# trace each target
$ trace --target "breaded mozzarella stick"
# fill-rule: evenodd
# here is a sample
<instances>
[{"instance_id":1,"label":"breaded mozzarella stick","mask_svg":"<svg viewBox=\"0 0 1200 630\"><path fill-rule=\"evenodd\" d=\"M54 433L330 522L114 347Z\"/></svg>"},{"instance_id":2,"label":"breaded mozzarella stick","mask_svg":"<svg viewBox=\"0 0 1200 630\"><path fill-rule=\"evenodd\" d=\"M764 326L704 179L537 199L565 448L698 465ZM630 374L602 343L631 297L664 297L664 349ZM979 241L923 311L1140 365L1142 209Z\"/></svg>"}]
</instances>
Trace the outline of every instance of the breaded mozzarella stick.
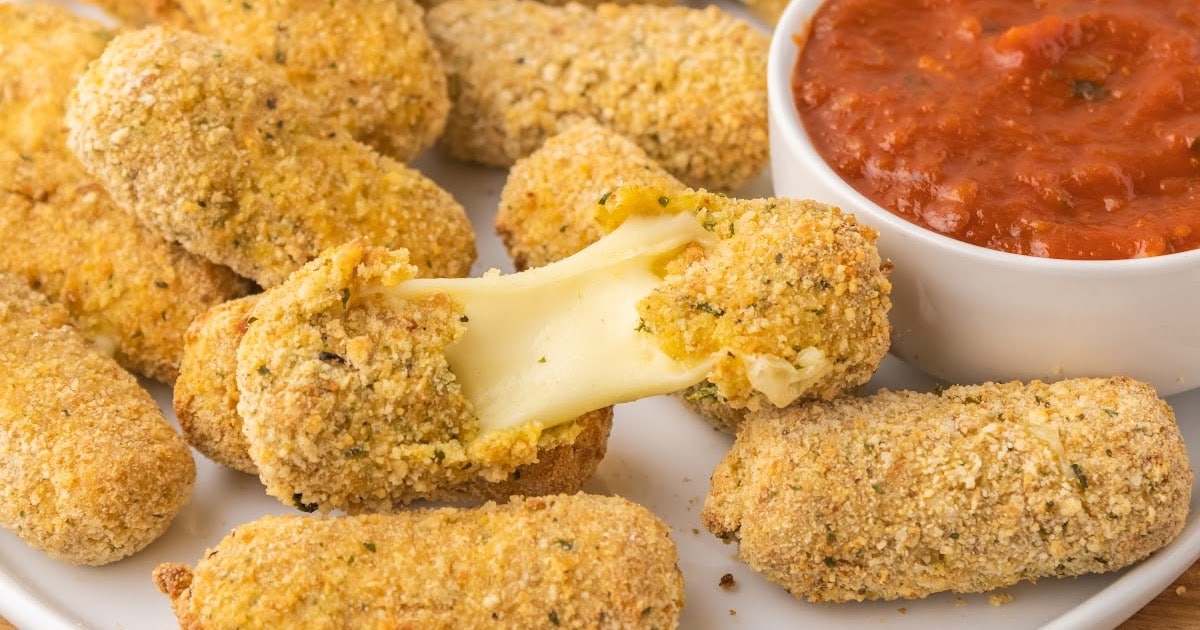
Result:
<instances>
[{"instance_id":1,"label":"breaded mozzarella stick","mask_svg":"<svg viewBox=\"0 0 1200 630\"><path fill-rule=\"evenodd\" d=\"M252 285L229 270L189 253L143 227L134 217L118 207L68 150L62 130L67 96L90 61L100 55L113 33L60 7L42 4L24 5L0 4L0 115L0 240L0 270L16 274L68 309L76 326L128 369L163 382L172 382L178 373L184 331L194 316L211 306L249 291Z\"/></svg>"},{"instance_id":2,"label":"breaded mozzarella stick","mask_svg":"<svg viewBox=\"0 0 1200 630\"><path fill-rule=\"evenodd\" d=\"M243 432L243 421L237 410L239 395L236 379L237 349L245 332L257 295L220 304L197 317L188 331L180 376L174 388L174 408L186 441L207 457L230 468L251 474L258 474L258 469L249 455L249 444ZM453 483L428 487L406 499L466 501L504 500L513 495L533 496L576 492L593 474L606 453L608 436L612 425L612 408L607 407L580 416L568 430L562 443L545 445L537 454L535 461L518 467L502 479L467 478Z\"/></svg>"},{"instance_id":3,"label":"breaded mozzarella stick","mask_svg":"<svg viewBox=\"0 0 1200 630\"><path fill-rule=\"evenodd\" d=\"M195 31L219 41L239 47L268 64L279 67L291 83L354 138L401 162L408 162L433 143L442 131L449 106L445 73L439 55L423 25L424 10L413 0L284 0L241 2L222 0L181 0Z\"/></svg>"},{"instance_id":4,"label":"breaded mozzarella stick","mask_svg":"<svg viewBox=\"0 0 1200 630\"><path fill-rule=\"evenodd\" d=\"M72 564L101 565L136 553L162 534L190 496L196 472L189 448L162 415L156 403L128 372L95 348L69 323L66 311L27 287L20 278L0 273L0 331L5 341L0 347L0 497L0 523L31 546Z\"/></svg>"},{"instance_id":5,"label":"breaded mozzarella stick","mask_svg":"<svg viewBox=\"0 0 1200 630\"><path fill-rule=\"evenodd\" d=\"M443 57L450 80L451 109L442 143L455 157L503 167L537 149L548 137L576 121L590 117L628 137L688 186L718 190L736 188L758 175L767 161L767 141L765 68L768 38L756 28L711 6L702 8L602 4L594 9L576 4L555 7L530 0L452 0L431 8L425 22Z\"/></svg>"},{"instance_id":6,"label":"breaded mozzarella stick","mask_svg":"<svg viewBox=\"0 0 1200 630\"><path fill-rule=\"evenodd\" d=\"M1118 570L1144 558L1179 535L1188 514L1193 474L1172 409L1147 385L1125 378L955 386L938 393L891 392L763 412L746 419L732 449L715 471L701 520L718 537L739 541L738 558L800 598L816 601L917 598L942 591L981 592L1039 578Z\"/></svg>"},{"instance_id":7,"label":"breaded mozzarella stick","mask_svg":"<svg viewBox=\"0 0 1200 630\"><path fill-rule=\"evenodd\" d=\"M677 552L666 525L644 508L621 498L579 494L527 499L470 510L449 508L349 517L267 517L238 527L192 569L180 564L159 565L153 577L160 590L170 597L181 627L187 630L254 627L271 628L503 628L675 628L683 601L683 580L677 565Z\"/></svg>"},{"instance_id":8,"label":"breaded mozzarella stick","mask_svg":"<svg viewBox=\"0 0 1200 630\"><path fill-rule=\"evenodd\" d=\"M152 228L194 252L228 266L265 287L274 285L325 249L363 236L378 246L407 248L422 276L463 276L475 257L473 233L463 208L445 191L423 175L356 142L346 132L322 120L322 113L271 67L232 46L199 35L153 28L118 35L82 78L73 95L67 115L70 147L116 200Z\"/></svg>"}]
</instances>

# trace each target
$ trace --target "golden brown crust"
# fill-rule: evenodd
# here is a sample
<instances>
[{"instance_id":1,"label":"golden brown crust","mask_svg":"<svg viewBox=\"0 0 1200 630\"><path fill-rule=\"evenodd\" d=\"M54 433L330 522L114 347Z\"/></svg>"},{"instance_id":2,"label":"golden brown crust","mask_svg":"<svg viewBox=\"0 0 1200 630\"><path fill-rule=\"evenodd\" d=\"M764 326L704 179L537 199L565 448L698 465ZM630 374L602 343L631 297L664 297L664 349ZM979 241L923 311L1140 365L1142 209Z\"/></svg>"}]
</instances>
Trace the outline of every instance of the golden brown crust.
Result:
<instances>
[{"instance_id":1,"label":"golden brown crust","mask_svg":"<svg viewBox=\"0 0 1200 630\"><path fill-rule=\"evenodd\" d=\"M23 279L0 273L0 330L5 340L0 349L0 469L0 526L10 530L31 546L69 563L98 565L112 562L138 551L162 534L188 499L194 483L195 467L188 447L163 416L154 400L120 366L98 351L69 324L66 311L26 287Z\"/></svg>"},{"instance_id":2,"label":"golden brown crust","mask_svg":"<svg viewBox=\"0 0 1200 630\"><path fill-rule=\"evenodd\" d=\"M451 110L441 142L456 157L504 167L537 149L548 138L575 121L591 117L632 140L669 171L690 186L733 190L761 172L767 160L765 63L769 38L757 29L710 6L706 8L603 4L593 9L572 3L560 8L526 0L450 0L431 9L425 22L443 57L450 78Z\"/></svg>"},{"instance_id":3,"label":"golden brown crust","mask_svg":"<svg viewBox=\"0 0 1200 630\"><path fill-rule=\"evenodd\" d=\"M797 596L815 601L914 598L941 591L979 592L1038 578L1117 570L1149 555L1179 535L1187 516L1193 475L1173 412L1147 384L1118 378L950 387L941 393L881 392L866 398L848 398L753 415L743 424L733 448L712 475L712 488L701 517L706 527L719 536L739 541L738 557Z\"/></svg>"},{"instance_id":4,"label":"golden brown crust","mask_svg":"<svg viewBox=\"0 0 1200 630\"><path fill-rule=\"evenodd\" d=\"M182 627L200 629L244 627L373 628L483 628L506 627L675 628L683 601L683 579L676 565L678 556L667 526L645 509L624 499L580 494L510 501L469 510L445 508L353 517L266 517L238 527L216 547L208 551L190 574L176 564L160 569L160 588L169 594L188 584L171 602Z\"/></svg>"},{"instance_id":5,"label":"golden brown crust","mask_svg":"<svg viewBox=\"0 0 1200 630\"><path fill-rule=\"evenodd\" d=\"M182 371L174 392L175 409L186 439L199 451L215 461L240 471L258 475L259 469L250 455L251 442L247 440L237 407L240 397L236 380L237 350L251 320L258 295L223 304L198 317L188 332ZM594 472L605 453L612 420L612 408L604 408L583 416L541 444L532 457L498 477L463 476L452 481L404 491L400 502L422 499L461 501L503 500L512 495L538 495L575 492ZM342 460L347 450L329 446L330 440L320 440L326 448L323 465L331 467L333 475L341 475ZM338 340L332 337L326 351L336 354ZM287 409L273 407L270 416L276 419ZM312 399L302 399L297 403L304 408L313 407ZM284 492L280 498L290 502L291 494ZM314 502L310 498L300 500L301 504ZM274 436L270 444L278 445L279 439ZM360 416L367 413L358 408Z\"/></svg>"},{"instance_id":6,"label":"golden brown crust","mask_svg":"<svg viewBox=\"0 0 1200 630\"><path fill-rule=\"evenodd\" d=\"M439 55L423 26L424 10L412 0L288 0L241 2L222 0L182 0L197 32L243 49L264 62L280 68L289 82L315 103L320 110L360 141L404 163L414 158L441 134L449 108L446 79Z\"/></svg>"},{"instance_id":7,"label":"golden brown crust","mask_svg":"<svg viewBox=\"0 0 1200 630\"><path fill-rule=\"evenodd\" d=\"M252 285L226 269L190 254L149 231L117 206L67 149L62 128L67 95L89 62L99 54L114 33L52 5L0 5L0 107L0 234L6 245L0 249L0 270L15 273L67 308L77 326L131 370L169 384L177 376L185 328L195 315L220 302L246 293Z\"/></svg>"},{"instance_id":8,"label":"golden brown crust","mask_svg":"<svg viewBox=\"0 0 1200 630\"><path fill-rule=\"evenodd\" d=\"M187 331L179 376L173 391L173 406L185 440L203 455L216 462L241 472L257 475L257 469L248 454L249 446L242 432L242 421L236 410L239 398L236 379L237 348L245 332L249 315L258 296L249 296L216 306L196 317Z\"/></svg>"},{"instance_id":9,"label":"golden brown crust","mask_svg":"<svg viewBox=\"0 0 1200 630\"><path fill-rule=\"evenodd\" d=\"M742 200L702 191L668 191L652 187L622 186L596 207L612 221L627 212L692 212L717 241L704 247L692 246L665 264L663 281L637 305L643 326L669 356L687 360L716 359L706 378L714 386L693 389L686 394L694 404L708 404L702 399L713 398L715 403L737 409L786 404L797 397L829 399L867 382L888 350L889 334L890 283L875 246L876 232L835 207L807 200L781 199ZM796 378L779 400L766 390L758 371L769 373L777 369L791 371Z\"/></svg>"},{"instance_id":10,"label":"golden brown crust","mask_svg":"<svg viewBox=\"0 0 1200 630\"><path fill-rule=\"evenodd\" d=\"M405 247L424 276L465 276L475 256L473 232L463 209L448 193L415 170L372 151L322 119L321 111L294 89L277 70L235 48L191 33L171 32L152 27L118 36L84 75L73 94L68 111L69 144L87 168L103 183L113 198L152 228L197 253L224 264L266 287L274 285L323 250L362 236L383 247Z\"/></svg>"},{"instance_id":11,"label":"golden brown crust","mask_svg":"<svg viewBox=\"0 0 1200 630\"><path fill-rule=\"evenodd\" d=\"M551 137L540 148L513 164L500 195L499 207L495 220L496 229L518 271L543 266L567 257L600 239L606 232L595 219L595 205L601 197L621 184L640 184L659 187L668 191L681 190L686 187L628 139L590 119L572 125Z\"/></svg>"},{"instance_id":12,"label":"golden brown crust","mask_svg":"<svg viewBox=\"0 0 1200 630\"><path fill-rule=\"evenodd\" d=\"M483 432L447 361L443 348L461 333L463 312L454 300L440 293L413 300L391 300L388 291L414 274L403 253L370 248L360 241L330 250L292 276L287 283L264 293L251 311L247 331L238 348L237 369L240 414L251 457L270 495L305 509L343 509L349 512L385 511L417 499L453 495L461 484L481 483L479 492L509 491L483 484L511 479L514 489L520 487L515 472L534 463L556 446L572 445L589 424L572 422L545 430L536 419L508 428ZM595 468L601 449L586 448L560 460L552 457L545 477L533 476L528 482L556 489L581 480ZM611 418L602 410L603 421L586 440L605 438ZM582 466L574 472L562 464Z\"/></svg>"}]
</instances>

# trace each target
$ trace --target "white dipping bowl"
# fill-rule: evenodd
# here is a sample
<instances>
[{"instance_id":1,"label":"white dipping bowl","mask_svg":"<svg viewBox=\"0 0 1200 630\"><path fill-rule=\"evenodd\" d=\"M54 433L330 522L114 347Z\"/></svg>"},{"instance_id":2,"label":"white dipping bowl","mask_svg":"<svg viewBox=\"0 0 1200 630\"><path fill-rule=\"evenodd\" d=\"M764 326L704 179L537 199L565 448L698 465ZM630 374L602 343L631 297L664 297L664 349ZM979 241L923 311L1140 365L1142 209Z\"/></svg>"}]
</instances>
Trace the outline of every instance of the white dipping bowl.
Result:
<instances>
[{"instance_id":1,"label":"white dipping bowl","mask_svg":"<svg viewBox=\"0 0 1200 630\"><path fill-rule=\"evenodd\" d=\"M952 383L1123 375L1149 382L1165 397L1200 386L1200 250L1141 259L1094 261L1048 259L996 251L954 240L900 218L863 196L832 170L813 147L793 103L792 76L801 43L820 0L792 0L774 31L768 63L771 172L776 196L813 199L835 205L878 231L880 253L893 263L892 354L927 374Z\"/></svg>"}]
</instances>

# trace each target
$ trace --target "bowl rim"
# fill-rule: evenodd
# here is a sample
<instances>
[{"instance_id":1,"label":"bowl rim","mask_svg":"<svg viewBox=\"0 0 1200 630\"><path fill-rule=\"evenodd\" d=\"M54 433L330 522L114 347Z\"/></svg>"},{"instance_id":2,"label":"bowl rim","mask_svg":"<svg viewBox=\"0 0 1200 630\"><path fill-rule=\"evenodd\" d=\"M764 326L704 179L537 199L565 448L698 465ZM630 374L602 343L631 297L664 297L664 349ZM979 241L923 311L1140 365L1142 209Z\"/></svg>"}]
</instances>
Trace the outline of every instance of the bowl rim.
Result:
<instances>
[{"instance_id":1,"label":"bowl rim","mask_svg":"<svg viewBox=\"0 0 1200 630\"><path fill-rule=\"evenodd\" d=\"M779 133L783 136L772 140L786 145L790 155L801 160L801 167L854 206L842 209L851 214L866 214L870 218L863 222L873 227L879 225L942 253L970 258L975 262L1024 270L1069 275L1112 274L1142 276L1166 271L1200 270L1200 248L1186 251L1149 257L1105 260L1056 259L1000 251L958 240L911 222L872 201L841 178L821 157L811 143L793 102L792 73L800 50L811 26L811 17L826 0L791 0L778 21L770 42L767 67L768 105L772 134ZM784 159L773 147L770 160Z\"/></svg>"}]
</instances>

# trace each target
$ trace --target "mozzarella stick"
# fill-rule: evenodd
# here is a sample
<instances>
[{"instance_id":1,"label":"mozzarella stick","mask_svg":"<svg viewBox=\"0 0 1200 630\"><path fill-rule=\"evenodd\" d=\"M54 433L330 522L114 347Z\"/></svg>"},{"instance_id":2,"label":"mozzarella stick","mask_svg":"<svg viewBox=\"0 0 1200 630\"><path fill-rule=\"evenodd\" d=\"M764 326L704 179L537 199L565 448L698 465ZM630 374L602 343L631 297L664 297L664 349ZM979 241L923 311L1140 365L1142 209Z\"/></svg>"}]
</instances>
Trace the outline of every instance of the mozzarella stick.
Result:
<instances>
[{"instance_id":1,"label":"mozzarella stick","mask_svg":"<svg viewBox=\"0 0 1200 630\"><path fill-rule=\"evenodd\" d=\"M602 4L594 9L576 4L555 7L529 0L450 0L431 9L425 22L443 57L450 80L451 109L441 144L459 158L504 167L535 150L550 136L579 119L593 118L634 141L670 172L691 187L733 190L758 175L767 161L766 71L767 35L712 6L703 9L675 6Z\"/></svg>"},{"instance_id":2,"label":"mozzarella stick","mask_svg":"<svg viewBox=\"0 0 1200 630\"><path fill-rule=\"evenodd\" d=\"M94 565L110 563L137 552L161 535L190 497L196 470L188 447L163 416L154 400L130 374L90 344L70 323L65 310L29 288L16 276L0 274L0 330L5 341L0 348L0 465L0 524L31 546L67 563Z\"/></svg>"},{"instance_id":3,"label":"mozzarella stick","mask_svg":"<svg viewBox=\"0 0 1200 630\"><path fill-rule=\"evenodd\" d=\"M1148 384L1117 378L949 387L936 393L882 391L872 396L766 411L746 419L732 449L715 470L701 521L716 535L739 543L738 558L797 596L813 601L918 598L942 591L981 592L1039 578L1119 570L1146 557L1178 536L1188 514L1193 474L1173 412Z\"/></svg>"},{"instance_id":4,"label":"mozzarella stick","mask_svg":"<svg viewBox=\"0 0 1200 630\"><path fill-rule=\"evenodd\" d=\"M180 376L174 388L174 408L186 440L203 455L230 468L251 474L258 474L258 468L249 455L250 444L243 431L243 420L236 410L240 397L236 381L237 349L246 330L257 295L221 304L198 316L188 331ZM576 492L593 474L605 454L612 421L612 407L606 407L581 416L563 434L565 441L541 444L534 461L517 467L498 481L475 477L450 483L425 487L407 497L407 501L419 499L477 502L489 500L504 500L513 495L527 496ZM332 449L325 456L335 460L344 456L344 450Z\"/></svg>"},{"instance_id":5,"label":"mozzarella stick","mask_svg":"<svg viewBox=\"0 0 1200 630\"><path fill-rule=\"evenodd\" d=\"M224 0L180 0L197 32L242 49L268 64L278 67L292 84L353 137L404 163L414 158L441 134L449 108L446 78L439 55L425 29L422 19L425 11L413 0L287 0L236 2Z\"/></svg>"},{"instance_id":6,"label":"mozzarella stick","mask_svg":"<svg viewBox=\"0 0 1200 630\"><path fill-rule=\"evenodd\" d=\"M627 184L657 187L668 193L682 192L687 188L632 141L592 120L584 120L551 137L533 153L517 161L510 171L500 195L500 201L495 221L496 228L517 270L543 266L571 255L600 239L605 232L596 218L596 204L621 185ZM709 380L680 391L678 397L718 430L734 433L746 410L732 407L713 394L715 387ZM847 381L847 390L869 378L870 370L865 370Z\"/></svg>"},{"instance_id":7,"label":"mozzarella stick","mask_svg":"<svg viewBox=\"0 0 1200 630\"><path fill-rule=\"evenodd\" d=\"M683 601L683 578L677 566L677 552L666 525L644 508L621 498L580 494L524 499L472 509L446 508L350 517L267 517L238 527L215 548L208 550L193 570L182 564L161 564L153 575L158 588L170 597L181 627L190 630L248 627L277 628L506 628L675 628Z\"/></svg>"},{"instance_id":8,"label":"mozzarella stick","mask_svg":"<svg viewBox=\"0 0 1200 630\"><path fill-rule=\"evenodd\" d=\"M464 209L445 191L420 173L369 149L323 118L319 109L289 84L280 72L236 48L195 34L150 28L117 36L80 80L67 110L68 142L88 170L100 180L116 201L139 217L144 223L193 252L226 265L265 287L275 285L323 250L363 236L378 246L407 249L422 276L465 276L475 256L473 233Z\"/></svg>"},{"instance_id":9,"label":"mozzarella stick","mask_svg":"<svg viewBox=\"0 0 1200 630\"><path fill-rule=\"evenodd\" d=\"M118 206L67 149L62 129L67 96L90 61L99 56L114 34L96 23L56 6L0 4L0 95L0 240L0 270L19 275L41 292L66 307L76 325L127 369L168 384L177 376L185 331L191 319L211 306L248 292L253 286L227 269L194 255L143 227L137 219Z\"/></svg>"}]
</instances>

